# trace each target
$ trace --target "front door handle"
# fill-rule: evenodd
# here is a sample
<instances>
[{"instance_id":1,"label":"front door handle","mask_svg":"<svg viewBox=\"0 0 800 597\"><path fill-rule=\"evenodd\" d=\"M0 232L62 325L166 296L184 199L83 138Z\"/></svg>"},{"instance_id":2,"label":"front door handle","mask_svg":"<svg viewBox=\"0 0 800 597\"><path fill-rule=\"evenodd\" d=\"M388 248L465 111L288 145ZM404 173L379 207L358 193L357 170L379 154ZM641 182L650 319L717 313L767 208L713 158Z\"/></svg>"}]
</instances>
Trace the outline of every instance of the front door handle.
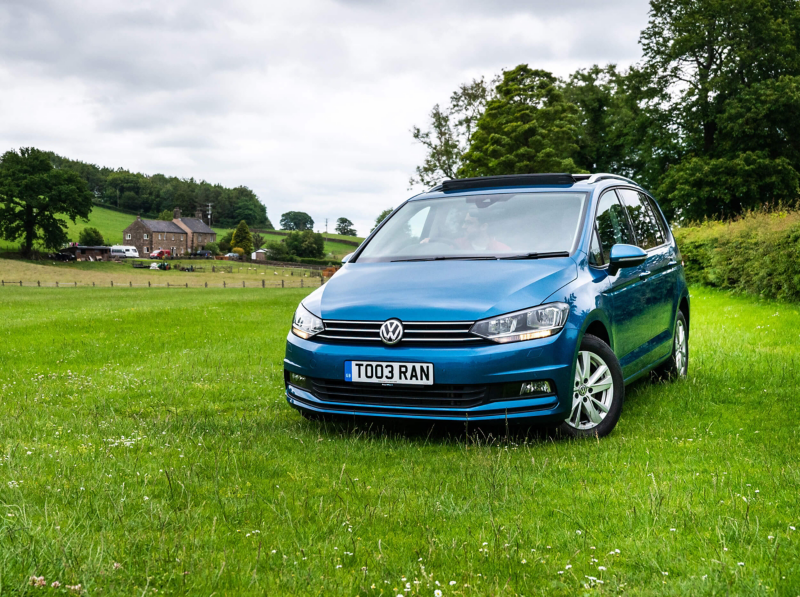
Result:
<instances>
[{"instance_id":1,"label":"front door handle","mask_svg":"<svg viewBox=\"0 0 800 597\"><path fill-rule=\"evenodd\" d=\"M649 271L644 271L639 274L639 278L642 279L644 279L651 275L651 272Z\"/></svg>"},{"instance_id":2,"label":"front door handle","mask_svg":"<svg viewBox=\"0 0 800 597\"><path fill-rule=\"evenodd\" d=\"M670 260L668 264L669 266L673 266L677 265L677 261L675 260Z\"/></svg>"}]
</instances>

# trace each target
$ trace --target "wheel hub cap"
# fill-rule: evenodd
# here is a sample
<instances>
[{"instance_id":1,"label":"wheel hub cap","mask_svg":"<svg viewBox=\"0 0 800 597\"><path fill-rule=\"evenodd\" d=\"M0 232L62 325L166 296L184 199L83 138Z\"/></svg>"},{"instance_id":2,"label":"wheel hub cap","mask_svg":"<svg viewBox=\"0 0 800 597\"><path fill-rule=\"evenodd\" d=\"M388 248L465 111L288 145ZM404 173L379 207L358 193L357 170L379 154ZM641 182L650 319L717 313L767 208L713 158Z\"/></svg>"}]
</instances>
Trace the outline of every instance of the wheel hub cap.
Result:
<instances>
[{"instance_id":1,"label":"wheel hub cap","mask_svg":"<svg viewBox=\"0 0 800 597\"><path fill-rule=\"evenodd\" d=\"M572 407L567 423L574 428L584 430L593 428L603 421L613 402L614 388L610 370L604 360L598 354L588 351L580 351L578 357L575 368L575 383Z\"/></svg>"}]
</instances>

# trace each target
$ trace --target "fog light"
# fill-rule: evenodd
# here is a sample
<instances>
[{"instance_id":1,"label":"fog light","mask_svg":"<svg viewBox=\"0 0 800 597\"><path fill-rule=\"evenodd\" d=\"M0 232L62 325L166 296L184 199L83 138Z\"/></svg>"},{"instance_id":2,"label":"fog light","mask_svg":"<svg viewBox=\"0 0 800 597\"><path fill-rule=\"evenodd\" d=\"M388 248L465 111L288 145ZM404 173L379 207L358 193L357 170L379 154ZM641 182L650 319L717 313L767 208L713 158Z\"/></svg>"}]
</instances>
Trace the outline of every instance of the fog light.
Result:
<instances>
[{"instance_id":1,"label":"fog light","mask_svg":"<svg viewBox=\"0 0 800 597\"><path fill-rule=\"evenodd\" d=\"M292 372L290 372L289 378L289 382L293 385L303 388L309 388L309 383L306 377Z\"/></svg>"},{"instance_id":2,"label":"fog light","mask_svg":"<svg viewBox=\"0 0 800 597\"><path fill-rule=\"evenodd\" d=\"M529 381L527 382L523 382L520 387L520 391L519 395L523 395L539 393L546 394L551 393L550 384L546 381Z\"/></svg>"}]
</instances>

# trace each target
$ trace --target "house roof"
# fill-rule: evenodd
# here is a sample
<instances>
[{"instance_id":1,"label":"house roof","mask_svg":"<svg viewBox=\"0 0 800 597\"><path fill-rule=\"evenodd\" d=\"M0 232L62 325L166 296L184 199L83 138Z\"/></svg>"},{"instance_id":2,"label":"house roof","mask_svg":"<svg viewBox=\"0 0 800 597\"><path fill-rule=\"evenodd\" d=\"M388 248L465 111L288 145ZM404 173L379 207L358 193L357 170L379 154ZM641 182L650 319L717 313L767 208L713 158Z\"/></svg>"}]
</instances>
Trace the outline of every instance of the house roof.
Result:
<instances>
[{"instance_id":1,"label":"house roof","mask_svg":"<svg viewBox=\"0 0 800 597\"><path fill-rule=\"evenodd\" d=\"M189 228L192 232L196 233L213 234L214 230L212 229L200 219L194 218L180 218L180 221Z\"/></svg>"},{"instance_id":2,"label":"house roof","mask_svg":"<svg viewBox=\"0 0 800 597\"><path fill-rule=\"evenodd\" d=\"M172 221L156 220L142 220L149 229L154 232L182 233L186 232Z\"/></svg>"}]
</instances>

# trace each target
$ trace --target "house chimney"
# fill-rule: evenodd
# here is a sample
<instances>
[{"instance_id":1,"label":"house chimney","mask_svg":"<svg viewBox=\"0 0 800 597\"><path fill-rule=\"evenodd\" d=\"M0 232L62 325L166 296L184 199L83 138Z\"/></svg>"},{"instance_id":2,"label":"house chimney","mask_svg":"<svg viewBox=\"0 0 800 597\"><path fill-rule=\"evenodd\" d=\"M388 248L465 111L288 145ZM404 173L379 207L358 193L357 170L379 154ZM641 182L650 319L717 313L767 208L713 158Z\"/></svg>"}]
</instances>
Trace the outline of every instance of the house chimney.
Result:
<instances>
[{"instance_id":1,"label":"house chimney","mask_svg":"<svg viewBox=\"0 0 800 597\"><path fill-rule=\"evenodd\" d=\"M174 219L180 219L181 217L181 212L180 208L176 207L177 208L174 208L173 216L174 214Z\"/></svg>"},{"instance_id":2,"label":"house chimney","mask_svg":"<svg viewBox=\"0 0 800 597\"><path fill-rule=\"evenodd\" d=\"M201 209L197 209L196 212L195 217L198 219L202 220L203 218L203 213Z\"/></svg>"}]
</instances>

